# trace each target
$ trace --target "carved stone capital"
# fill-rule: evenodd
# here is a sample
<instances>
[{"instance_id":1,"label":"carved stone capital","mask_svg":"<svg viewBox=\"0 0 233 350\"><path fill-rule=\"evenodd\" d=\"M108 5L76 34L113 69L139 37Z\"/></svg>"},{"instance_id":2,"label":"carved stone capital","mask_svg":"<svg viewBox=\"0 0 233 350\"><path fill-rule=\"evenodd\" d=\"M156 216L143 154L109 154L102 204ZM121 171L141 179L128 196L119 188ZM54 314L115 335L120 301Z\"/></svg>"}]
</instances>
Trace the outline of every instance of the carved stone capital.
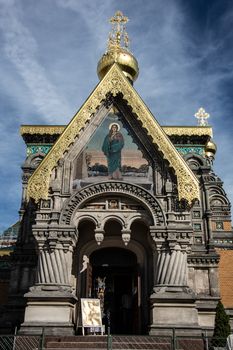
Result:
<instances>
[{"instance_id":1,"label":"carved stone capital","mask_svg":"<svg viewBox=\"0 0 233 350\"><path fill-rule=\"evenodd\" d=\"M177 237L176 232L168 232L168 236L167 241L170 249L172 252L175 248L177 244Z\"/></svg>"},{"instance_id":2,"label":"carved stone capital","mask_svg":"<svg viewBox=\"0 0 233 350\"><path fill-rule=\"evenodd\" d=\"M164 227L150 226L150 234L157 248L160 249L160 248L164 243L167 239L168 234L167 236L166 228Z\"/></svg>"},{"instance_id":3,"label":"carved stone capital","mask_svg":"<svg viewBox=\"0 0 233 350\"><path fill-rule=\"evenodd\" d=\"M58 245L62 246L65 252L72 249L76 244L78 240L78 232L76 228L71 226L63 227L59 226L55 227L37 227L37 225L36 224L33 228L33 234L38 244L39 249L43 249L44 245L48 245L46 246L52 251L57 248Z\"/></svg>"}]
</instances>

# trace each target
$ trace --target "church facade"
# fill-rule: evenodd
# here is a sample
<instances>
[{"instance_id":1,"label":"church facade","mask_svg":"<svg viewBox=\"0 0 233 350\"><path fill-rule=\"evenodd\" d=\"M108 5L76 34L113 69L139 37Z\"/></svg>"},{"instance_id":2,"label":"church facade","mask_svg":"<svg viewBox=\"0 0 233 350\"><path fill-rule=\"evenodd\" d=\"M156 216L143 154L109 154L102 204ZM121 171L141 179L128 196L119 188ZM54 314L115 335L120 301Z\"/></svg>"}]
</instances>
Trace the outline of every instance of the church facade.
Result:
<instances>
[{"instance_id":1,"label":"church facade","mask_svg":"<svg viewBox=\"0 0 233 350\"><path fill-rule=\"evenodd\" d=\"M129 51L127 33L120 26L128 20L119 12L111 19L116 26L109 39L108 49L99 62L98 67L99 83L68 125L64 126L51 125L47 126L27 125L21 127L21 133L27 147L27 156L24 164L22 180L23 190L21 209L21 227L16 248L13 256L9 300L1 324L20 326L20 333L41 333L44 327L47 333L58 334L75 334L80 324L80 298L100 298L103 322L115 334L168 334L172 328L198 334L204 329L213 329L216 304L220 298L219 277L219 248L232 248L232 236L230 205L221 180L212 170L216 147L212 139L212 128L206 124L207 114L202 109L197 115L201 125L190 127L161 127L133 87L139 71L136 59Z\"/></svg>"}]
</instances>

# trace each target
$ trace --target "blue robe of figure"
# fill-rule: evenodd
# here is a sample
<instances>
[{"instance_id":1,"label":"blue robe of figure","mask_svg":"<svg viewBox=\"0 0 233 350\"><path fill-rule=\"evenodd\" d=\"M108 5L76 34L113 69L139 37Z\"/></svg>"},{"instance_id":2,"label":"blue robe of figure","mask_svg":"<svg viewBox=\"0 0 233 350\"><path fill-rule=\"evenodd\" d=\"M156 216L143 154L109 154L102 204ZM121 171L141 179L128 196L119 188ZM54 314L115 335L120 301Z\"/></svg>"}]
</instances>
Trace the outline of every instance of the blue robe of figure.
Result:
<instances>
[{"instance_id":1,"label":"blue robe of figure","mask_svg":"<svg viewBox=\"0 0 233 350\"><path fill-rule=\"evenodd\" d=\"M121 177L120 173L121 167L121 151L124 145L124 140L122 135L120 132L112 133L110 132L105 138L103 143L102 150L105 155L107 159L109 176L113 178L119 178ZM114 174L115 173L118 175L114 176Z\"/></svg>"}]
</instances>

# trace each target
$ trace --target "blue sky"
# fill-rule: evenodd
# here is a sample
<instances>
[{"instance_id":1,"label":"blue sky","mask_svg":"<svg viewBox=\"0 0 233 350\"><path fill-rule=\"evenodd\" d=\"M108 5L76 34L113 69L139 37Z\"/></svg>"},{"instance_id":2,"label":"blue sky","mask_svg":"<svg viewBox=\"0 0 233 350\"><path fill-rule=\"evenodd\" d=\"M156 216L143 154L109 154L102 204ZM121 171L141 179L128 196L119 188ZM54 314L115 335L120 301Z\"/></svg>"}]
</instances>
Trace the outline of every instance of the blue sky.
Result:
<instances>
[{"instance_id":1,"label":"blue sky","mask_svg":"<svg viewBox=\"0 0 233 350\"><path fill-rule=\"evenodd\" d=\"M233 2L225 0L117 0L0 0L0 130L1 134L0 143L0 232L17 220L21 194L21 166L25 157L25 145L19 134L20 124L67 124L98 82L96 71L97 63L106 48L106 42L110 28L108 20L118 9L130 18L127 28L131 41L131 50L139 62L140 72L139 77L134 86L146 103L161 125L196 125L196 120L193 115L202 105L210 115L209 122L213 127L215 141L218 147L214 168L216 173L223 179L229 198L233 202L233 163L232 159L233 145L233 33L232 29L233 17Z\"/></svg>"}]
</instances>

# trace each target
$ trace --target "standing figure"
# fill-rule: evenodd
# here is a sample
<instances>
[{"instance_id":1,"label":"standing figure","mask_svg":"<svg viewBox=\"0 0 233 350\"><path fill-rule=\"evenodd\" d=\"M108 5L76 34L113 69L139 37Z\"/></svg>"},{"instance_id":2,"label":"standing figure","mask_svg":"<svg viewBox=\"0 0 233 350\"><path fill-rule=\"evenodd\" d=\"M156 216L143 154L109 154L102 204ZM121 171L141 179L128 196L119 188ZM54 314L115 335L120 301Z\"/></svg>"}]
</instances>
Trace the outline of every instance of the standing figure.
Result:
<instances>
[{"instance_id":1,"label":"standing figure","mask_svg":"<svg viewBox=\"0 0 233 350\"><path fill-rule=\"evenodd\" d=\"M105 138L103 143L102 150L105 155L107 159L108 167L108 171L109 179L115 179L120 180L122 179L121 170L121 151L124 145L124 140L122 135L119 131L121 126L117 123L113 123L109 125L109 132L107 136Z\"/></svg>"}]
</instances>

